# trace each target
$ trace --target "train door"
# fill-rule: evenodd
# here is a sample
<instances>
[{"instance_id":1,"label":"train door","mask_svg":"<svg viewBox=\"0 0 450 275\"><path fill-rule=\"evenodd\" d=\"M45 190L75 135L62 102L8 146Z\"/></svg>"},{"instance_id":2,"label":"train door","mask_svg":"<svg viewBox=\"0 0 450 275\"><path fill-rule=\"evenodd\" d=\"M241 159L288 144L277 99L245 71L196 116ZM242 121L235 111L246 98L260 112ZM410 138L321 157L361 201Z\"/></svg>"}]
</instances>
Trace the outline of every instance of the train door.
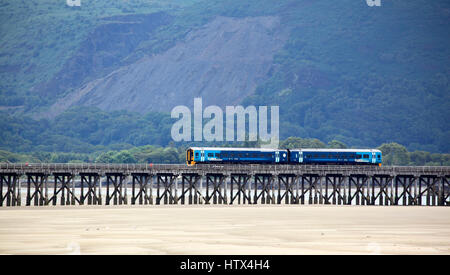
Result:
<instances>
[{"instance_id":1,"label":"train door","mask_svg":"<svg viewBox=\"0 0 450 275\"><path fill-rule=\"evenodd\" d=\"M299 153L299 163L303 163L303 153L301 150Z\"/></svg>"},{"instance_id":2,"label":"train door","mask_svg":"<svg viewBox=\"0 0 450 275\"><path fill-rule=\"evenodd\" d=\"M376 154L373 150L372 152L372 163L375 164L376 162Z\"/></svg>"},{"instance_id":3,"label":"train door","mask_svg":"<svg viewBox=\"0 0 450 275\"><path fill-rule=\"evenodd\" d=\"M276 152L275 153L275 162L278 163L279 163L280 159L280 156L278 151Z\"/></svg>"},{"instance_id":4,"label":"train door","mask_svg":"<svg viewBox=\"0 0 450 275\"><path fill-rule=\"evenodd\" d=\"M204 150L201 150L201 161L204 162L205 160L205 154Z\"/></svg>"}]
</instances>

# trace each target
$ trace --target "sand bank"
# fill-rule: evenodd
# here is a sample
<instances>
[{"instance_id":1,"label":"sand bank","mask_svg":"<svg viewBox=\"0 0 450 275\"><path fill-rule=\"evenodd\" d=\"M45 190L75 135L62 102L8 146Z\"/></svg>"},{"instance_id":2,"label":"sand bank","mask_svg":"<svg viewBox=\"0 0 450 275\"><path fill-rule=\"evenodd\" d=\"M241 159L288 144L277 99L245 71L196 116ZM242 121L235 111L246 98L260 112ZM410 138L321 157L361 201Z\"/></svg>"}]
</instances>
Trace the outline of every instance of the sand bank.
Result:
<instances>
[{"instance_id":1,"label":"sand bank","mask_svg":"<svg viewBox=\"0 0 450 275\"><path fill-rule=\"evenodd\" d=\"M402 207L334 206L188 206L108 207L70 206L68 207L38 207L4 208L0 209L0 254L177 254L361 254L450 254L450 207Z\"/></svg>"}]
</instances>

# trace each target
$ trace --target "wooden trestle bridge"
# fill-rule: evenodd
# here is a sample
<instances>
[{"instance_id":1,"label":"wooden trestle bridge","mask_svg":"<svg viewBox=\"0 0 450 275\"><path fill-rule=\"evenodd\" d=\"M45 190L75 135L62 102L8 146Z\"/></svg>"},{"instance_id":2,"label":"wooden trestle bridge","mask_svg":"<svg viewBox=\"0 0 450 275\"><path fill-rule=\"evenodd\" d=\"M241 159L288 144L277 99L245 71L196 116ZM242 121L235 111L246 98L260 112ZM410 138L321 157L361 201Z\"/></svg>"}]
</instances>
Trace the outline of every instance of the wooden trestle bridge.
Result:
<instances>
[{"instance_id":1,"label":"wooden trestle bridge","mask_svg":"<svg viewBox=\"0 0 450 275\"><path fill-rule=\"evenodd\" d=\"M199 165L191 167L183 165L113 164L18 164L0 163L0 206L87 205L110 205L133 204L145 205L176 204L323 204L350 205L409 205L450 206L450 167L348 166L334 166L318 165L312 166L290 165Z\"/></svg>"}]
</instances>

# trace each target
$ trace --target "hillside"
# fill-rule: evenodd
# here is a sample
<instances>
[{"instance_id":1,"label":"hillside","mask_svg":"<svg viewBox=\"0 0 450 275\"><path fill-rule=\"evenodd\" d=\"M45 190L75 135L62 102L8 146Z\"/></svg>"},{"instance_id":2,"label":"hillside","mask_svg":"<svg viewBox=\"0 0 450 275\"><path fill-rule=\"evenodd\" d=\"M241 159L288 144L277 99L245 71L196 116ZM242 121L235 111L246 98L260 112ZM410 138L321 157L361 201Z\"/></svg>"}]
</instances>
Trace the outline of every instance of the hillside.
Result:
<instances>
[{"instance_id":1,"label":"hillside","mask_svg":"<svg viewBox=\"0 0 450 275\"><path fill-rule=\"evenodd\" d=\"M146 56L127 66L123 66L102 78L90 82L54 103L49 111L51 115L56 115L64 108L81 105L98 107L106 111L119 110L133 110L142 113L168 110L178 105L192 105L194 97L203 97L204 104L234 105L239 104L245 96L255 90L257 84L267 79L267 75L271 68L274 54L280 50L287 38L287 31L281 28L279 17L232 18L219 16L199 29L188 33L184 40L161 54ZM96 59L99 52L94 52L87 57L83 54L92 52L92 44L115 49L107 55L118 59L126 50L118 51L123 43L122 39L113 41L116 36L123 37L116 33L117 26L108 26L102 25L100 30L96 29L93 36L89 38L90 45L82 47L77 55L68 62L69 69L64 68L53 81L38 90L45 95L54 94L69 83L76 87L81 74L90 75L87 70L79 71L85 67L93 74L96 66L108 67L104 59L96 64L83 64ZM149 15L141 24L148 31L155 22L167 21L165 15ZM107 35L110 27L114 37ZM144 33L135 38L141 38ZM123 31L129 31L129 27ZM100 41L91 42L95 39Z\"/></svg>"},{"instance_id":2,"label":"hillside","mask_svg":"<svg viewBox=\"0 0 450 275\"><path fill-rule=\"evenodd\" d=\"M363 0L323 1L297 0L268 1L208 0L149 1L143 0L117 1L84 1L79 9L49 1L4 0L0 4L0 96L1 124L0 147L11 150L39 148L20 129L20 121L29 116L33 125L45 125L54 121L78 121L76 109L86 105L85 113L96 114L89 117L90 125L103 125L93 130L101 141L75 135L75 130L50 133L47 142L64 137L71 143L81 142L89 145L127 143L134 145L156 144L167 145L167 141L157 129L170 129L171 119L157 120L149 125L150 134L139 133L139 141L133 142L127 134L111 136L106 134L114 131L111 124L102 124L107 112L124 110L127 117L132 117L137 121L146 121L157 112L169 112L171 107L181 104L191 106L194 96L202 96L206 105L280 105L282 139L291 136L320 139L326 142L336 139L353 146L377 146L385 142L396 142L406 145L409 150L450 153L450 90L449 86L450 58L449 36L450 2L442 0L384 1L381 8L369 8ZM114 124L115 129L128 129L120 120Z\"/></svg>"}]
</instances>

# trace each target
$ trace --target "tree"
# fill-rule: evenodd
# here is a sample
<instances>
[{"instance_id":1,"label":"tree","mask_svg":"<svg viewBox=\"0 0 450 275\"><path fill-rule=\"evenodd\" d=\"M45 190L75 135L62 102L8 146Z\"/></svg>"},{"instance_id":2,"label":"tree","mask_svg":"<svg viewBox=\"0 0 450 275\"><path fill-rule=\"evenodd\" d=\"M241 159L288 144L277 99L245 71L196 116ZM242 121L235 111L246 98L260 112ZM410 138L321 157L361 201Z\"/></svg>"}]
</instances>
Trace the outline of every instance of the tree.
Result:
<instances>
[{"instance_id":1,"label":"tree","mask_svg":"<svg viewBox=\"0 0 450 275\"><path fill-rule=\"evenodd\" d=\"M135 163L137 162L136 159L130 152L126 151L122 151L118 153L113 157L115 163Z\"/></svg>"},{"instance_id":2,"label":"tree","mask_svg":"<svg viewBox=\"0 0 450 275\"><path fill-rule=\"evenodd\" d=\"M431 161L430 153L428 152L420 151L417 151L410 153L410 165L422 166Z\"/></svg>"},{"instance_id":3,"label":"tree","mask_svg":"<svg viewBox=\"0 0 450 275\"><path fill-rule=\"evenodd\" d=\"M107 151L109 152L105 152L99 155L95 160L96 163L113 163L114 161L115 152L111 151Z\"/></svg>"},{"instance_id":4,"label":"tree","mask_svg":"<svg viewBox=\"0 0 450 275\"><path fill-rule=\"evenodd\" d=\"M378 149L382 151L383 157L382 155L383 161L384 165L407 165L410 163L410 159L409 154L406 148L403 146L397 143L391 143L387 144L382 144Z\"/></svg>"},{"instance_id":5,"label":"tree","mask_svg":"<svg viewBox=\"0 0 450 275\"><path fill-rule=\"evenodd\" d=\"M326 148L326 146L324 143L317 139L304 139L296 137L289 137L289 138L281 142L279 147L282 149L311 148Z\"/></svg>"},{"instance_id":6,"label":"tree","mask_svg":"<svg viewBox=\"0 0 450 275\"><path fill-rule=\"evenodd\" d=\"M347 145L342 142L341 142L337 140L333 140L328 143L328 147L334 149L344 149L348 148Z\"/></svg>"}]
</instances>

